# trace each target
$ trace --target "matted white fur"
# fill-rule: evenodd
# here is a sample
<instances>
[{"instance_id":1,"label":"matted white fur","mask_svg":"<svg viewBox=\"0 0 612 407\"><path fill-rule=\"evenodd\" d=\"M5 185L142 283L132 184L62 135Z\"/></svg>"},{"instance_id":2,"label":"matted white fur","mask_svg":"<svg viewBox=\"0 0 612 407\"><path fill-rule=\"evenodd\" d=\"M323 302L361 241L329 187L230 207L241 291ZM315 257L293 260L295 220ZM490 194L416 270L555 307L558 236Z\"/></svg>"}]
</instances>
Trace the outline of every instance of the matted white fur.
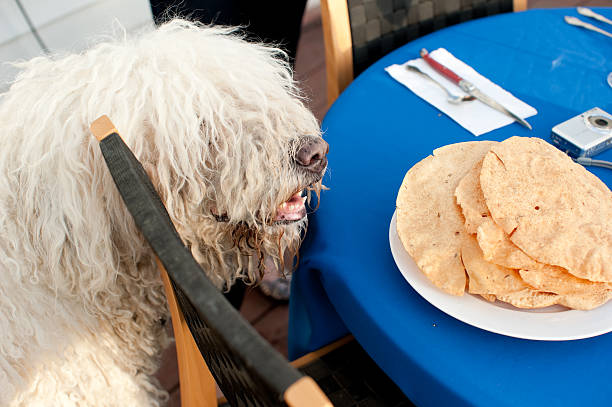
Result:
<instances>
[{"instance_id":1,"label":"matted white fur","mask_svg":"<svg viewBox=\"0 0 612 407\"><path fill-rule=\"evenodd\" d=\"M320 179L297 170L293 158L303 135L320 136L317 120L304 106L288 65L277 49L243 41L230 28L206 27L176 19L138 38L117 40L97 45L85 53L53 58L41 57L21 64L23 71L0 102L0 347L0 406L159 406L168 397L152 376L157 368L160 352L166 341L160 320L167 317L166 301L152 251L141 237L117 192L94 137L88 131L89 124L103 113L109 116L153 180L179 232L204 270L220 289L231 285L237 277L253 282L259 278L264 254L278 264L286 250L297 251L306 220L287 224L273 223L276 208L296 191Z\"/></svg>"}]
</instances>

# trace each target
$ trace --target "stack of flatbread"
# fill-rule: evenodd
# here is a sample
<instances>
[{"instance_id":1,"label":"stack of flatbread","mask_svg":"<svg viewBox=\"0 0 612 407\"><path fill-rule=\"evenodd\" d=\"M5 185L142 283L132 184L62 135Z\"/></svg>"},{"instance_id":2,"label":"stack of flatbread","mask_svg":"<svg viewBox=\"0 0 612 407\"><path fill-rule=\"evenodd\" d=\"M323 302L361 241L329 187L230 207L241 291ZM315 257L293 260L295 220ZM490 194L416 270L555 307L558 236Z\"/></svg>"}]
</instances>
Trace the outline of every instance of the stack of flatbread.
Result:
<instances>
[{"instance_id":1,"label":"stack of flatbread","mask_svg":"<svg viewBox=\"0 0 612 407\"><path fill-rule=\"evenodd\" d=\"M436 150L409 170L404 179L397 198L397 229L401 242L421 270L437 287L452 295L477 294L490 301L499 300L520 308L536 308L559 304L573 309L588 310L601 305L612 298L612 193L602 181L553 146L538 138L512 137L502 142L478 141L447 145Z\"/></svg>"}]
</instances>

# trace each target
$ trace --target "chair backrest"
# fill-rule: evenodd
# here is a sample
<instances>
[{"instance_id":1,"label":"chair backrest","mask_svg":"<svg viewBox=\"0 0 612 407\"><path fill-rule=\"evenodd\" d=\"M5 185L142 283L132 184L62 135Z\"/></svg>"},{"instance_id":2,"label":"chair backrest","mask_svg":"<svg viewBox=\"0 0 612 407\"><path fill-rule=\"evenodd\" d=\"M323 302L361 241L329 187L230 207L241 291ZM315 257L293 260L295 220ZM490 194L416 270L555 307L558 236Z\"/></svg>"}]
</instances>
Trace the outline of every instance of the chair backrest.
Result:
<instances>
[{"instance_id":1,"label":"chair backrest","mask_svg":"<svg viewBox=\"0 0 612 407\"><path fill-rule=\"evenodd\" d=\"M92 131L100 141L100 147L110 172L121 195L136 224L153 249L169 277L182 315L204 360L231 406L296 406L328 407L333 406L313 380L292 367L286 359L270 346L236 310L208 279L180 238L158 194L142 166L123 141L114 126L105 115L91 124ZM181 389L182 394L190 389Z\"/></svg>"},{"instance_id":2,"label":"chair backrest","mask_svg":"<svg viewBox=\"0 0 612 407\"><path fill-rule=\"evenodd\" d=\"M328 104L331 104L353 79L373 63L391 51L417 38L442 28L473 19L506 12L526 10L527 0L321 0L321 9L325 46Z\"/></svg>"}]
</instances>

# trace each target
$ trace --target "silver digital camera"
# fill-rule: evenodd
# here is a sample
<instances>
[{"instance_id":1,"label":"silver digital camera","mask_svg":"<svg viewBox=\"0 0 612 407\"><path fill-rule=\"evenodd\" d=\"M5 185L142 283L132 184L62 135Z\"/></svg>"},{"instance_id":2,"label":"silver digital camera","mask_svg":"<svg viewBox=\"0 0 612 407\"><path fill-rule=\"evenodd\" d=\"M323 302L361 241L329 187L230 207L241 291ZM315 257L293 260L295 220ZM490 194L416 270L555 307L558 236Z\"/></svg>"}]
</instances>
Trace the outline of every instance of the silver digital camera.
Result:
<instances>
[{"instance_id":1,"label":"silver digital camera","mask_svg":"<svg viewBox=\"0 0 612 407\"><path fill-rule=\"evenodd\" d=\"M612 115L596 107L553 127L551 137L553 144L572 157L590 157L612 147Z\"/></svg>"}]
</instances>

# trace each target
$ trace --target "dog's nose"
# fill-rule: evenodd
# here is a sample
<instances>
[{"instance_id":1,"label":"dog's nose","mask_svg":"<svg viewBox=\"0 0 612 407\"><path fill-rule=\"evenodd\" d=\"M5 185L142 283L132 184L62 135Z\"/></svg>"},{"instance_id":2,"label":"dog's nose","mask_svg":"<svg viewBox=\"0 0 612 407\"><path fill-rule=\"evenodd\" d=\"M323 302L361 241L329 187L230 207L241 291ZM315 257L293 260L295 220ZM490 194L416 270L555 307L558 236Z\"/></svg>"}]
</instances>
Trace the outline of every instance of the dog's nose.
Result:
<instances>
[{"instance_id":1,"label":"dog's nose","mask_svg":"<svg viewBox=\"0 0 612 407\"><path fill-rule=\"evenodd\" d=\"M326 154L328 153L329 147L328 143L319 137L308 136L308 140L301 145L296 154L296 162L302 167L313 172L319 172L323 170L327 164Z\"/></svg>"}]
</instances>

